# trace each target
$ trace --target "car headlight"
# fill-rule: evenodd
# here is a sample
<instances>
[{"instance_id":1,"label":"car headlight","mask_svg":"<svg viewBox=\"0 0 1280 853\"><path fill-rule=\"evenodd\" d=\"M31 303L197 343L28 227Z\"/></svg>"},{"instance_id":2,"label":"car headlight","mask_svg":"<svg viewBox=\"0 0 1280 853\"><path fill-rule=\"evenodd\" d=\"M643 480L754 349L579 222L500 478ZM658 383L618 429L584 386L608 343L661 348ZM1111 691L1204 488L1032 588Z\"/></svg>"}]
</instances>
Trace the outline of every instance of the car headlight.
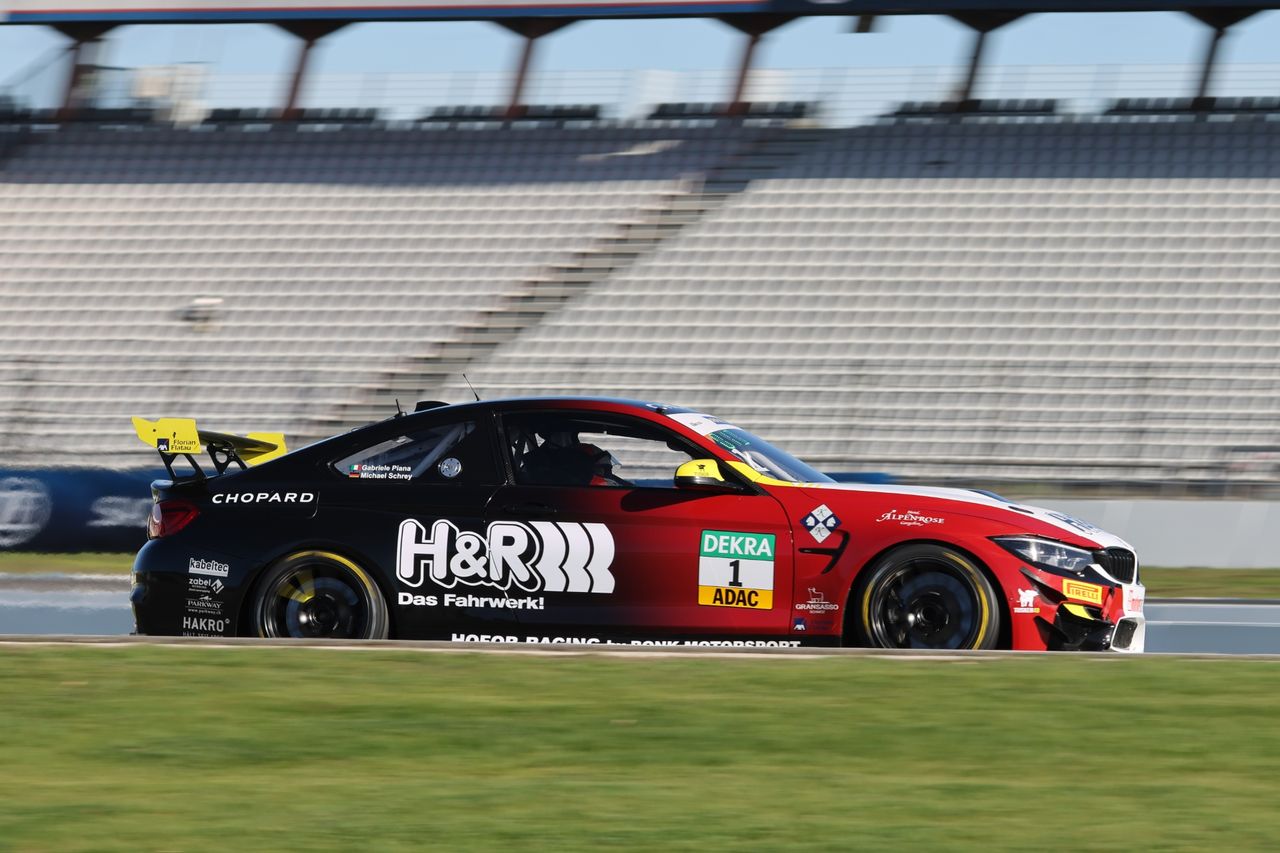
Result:
<instances>
[{"instance_id":1,"label":"car headlight","mask_svg":"<svg viewBox=\"0 0 1280 853\"><path fill-rule=\"evenodd\" d=\"M1050 540L1027 536L1003 536L992 539L1007 550L1032 565L1052 572L1078 574L1096 561L1090 551Z\"/></svg>"}]
</instances>

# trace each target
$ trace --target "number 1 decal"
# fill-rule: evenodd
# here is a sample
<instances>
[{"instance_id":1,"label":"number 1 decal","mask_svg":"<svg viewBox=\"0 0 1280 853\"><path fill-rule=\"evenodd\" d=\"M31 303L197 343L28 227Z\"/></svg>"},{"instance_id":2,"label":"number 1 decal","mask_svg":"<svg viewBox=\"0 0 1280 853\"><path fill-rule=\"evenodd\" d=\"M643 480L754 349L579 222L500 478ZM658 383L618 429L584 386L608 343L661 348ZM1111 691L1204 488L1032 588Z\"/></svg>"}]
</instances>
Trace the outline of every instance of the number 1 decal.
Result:
<instances>
[{"instance_id":1,"label":"number 1 decal","mask_svg":"<svg viewBox=\"0 0 1280 853\"><path fill-rule=\"evenodd\" d=\"M760 610L773 610L774 562L776 540L773 534L732 531L702 530L698 568L698 605L732 607Z\"/></svg>"}]
</instances>

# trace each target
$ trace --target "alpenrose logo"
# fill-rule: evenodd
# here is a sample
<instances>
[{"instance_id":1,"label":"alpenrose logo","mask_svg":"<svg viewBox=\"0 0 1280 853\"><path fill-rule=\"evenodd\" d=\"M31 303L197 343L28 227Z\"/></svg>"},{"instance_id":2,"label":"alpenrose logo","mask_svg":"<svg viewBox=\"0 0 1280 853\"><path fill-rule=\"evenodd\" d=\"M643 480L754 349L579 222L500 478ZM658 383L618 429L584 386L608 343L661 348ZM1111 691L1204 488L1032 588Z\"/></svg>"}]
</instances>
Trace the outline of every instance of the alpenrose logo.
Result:
<instances>
[{"instance_id":1,"label":"alpenrose logo","mask_svg":"<svg viewBox=\"0 0 1280 853\"><path fill-rule=\"evenodd\" d=\"M944 518L924 515L914 510L899 512L895 509L885 513L878 518L876 522L896 521L902 526L922 526L930 524L944 524Z\"/></svg>"},{"instance_id":2,"label":"alpenrose logo","mask_svg":"<svg viewBox=\"0 0 1280 853\"><path fill-rule=\"evenodd\" d=\"M460 531L450 520L434 520L429 536L425 527L414 519L405 519L399 526L396 575L401 584L419 588L427 579L448 589L458 584L540 592L613 593L615 580L609 569L615 554L614 538L606 525L598 523L530 522L492 521L483 537L472 531Z\"/></svg>"}]
</instances>

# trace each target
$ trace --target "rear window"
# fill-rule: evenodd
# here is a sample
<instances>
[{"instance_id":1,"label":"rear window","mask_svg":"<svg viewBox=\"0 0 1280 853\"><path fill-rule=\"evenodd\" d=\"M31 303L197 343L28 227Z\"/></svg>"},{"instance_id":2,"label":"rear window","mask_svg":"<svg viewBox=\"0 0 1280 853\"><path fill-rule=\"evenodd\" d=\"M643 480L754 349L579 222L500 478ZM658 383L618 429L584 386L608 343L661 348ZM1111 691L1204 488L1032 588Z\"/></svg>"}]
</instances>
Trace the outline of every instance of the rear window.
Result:
<instances>
[{"instance_id":1,"label":"rear window","mask_svg":"<svg viewBox=\"0 0 1280 853\"><path fill-rule=\"evenodd\" d=\"M432 426L393 436L363 448L332 463L335 470L350 479L383 483L406 483L415 482L436 483L497 484L500 479L491 448L483 430L473 420Z\"/></svg>"}]
</instances>

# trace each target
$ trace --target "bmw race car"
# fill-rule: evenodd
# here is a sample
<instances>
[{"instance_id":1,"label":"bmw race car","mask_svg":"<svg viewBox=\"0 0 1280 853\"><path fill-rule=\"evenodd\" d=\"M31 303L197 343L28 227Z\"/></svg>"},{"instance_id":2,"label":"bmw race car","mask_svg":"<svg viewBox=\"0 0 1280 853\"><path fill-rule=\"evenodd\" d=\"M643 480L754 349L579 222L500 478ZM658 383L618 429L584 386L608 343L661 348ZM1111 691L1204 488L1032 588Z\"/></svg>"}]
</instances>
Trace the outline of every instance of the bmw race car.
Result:
<instances>
[{"instance_id":1,"label":"bmw race car","mask_svg":"<svg viewBox=\"0 0 1280 853\"><path fill-rule=\"evenodd\" d=\"M1143 596L1135 552L1126 542L1083 521L980 491L838 483L743 428L686 408L618 399L548 398L418 405L416 409L289 453L280 434L238 436L200 430L190 419L133 420L139 437L159 451L171 478L154 482L148 537L134 564L132 603L138 633L157 635L440 639L460 641L765 645L854 645L913 649L1143 650Z\"/></svg>"}]
</instances>

